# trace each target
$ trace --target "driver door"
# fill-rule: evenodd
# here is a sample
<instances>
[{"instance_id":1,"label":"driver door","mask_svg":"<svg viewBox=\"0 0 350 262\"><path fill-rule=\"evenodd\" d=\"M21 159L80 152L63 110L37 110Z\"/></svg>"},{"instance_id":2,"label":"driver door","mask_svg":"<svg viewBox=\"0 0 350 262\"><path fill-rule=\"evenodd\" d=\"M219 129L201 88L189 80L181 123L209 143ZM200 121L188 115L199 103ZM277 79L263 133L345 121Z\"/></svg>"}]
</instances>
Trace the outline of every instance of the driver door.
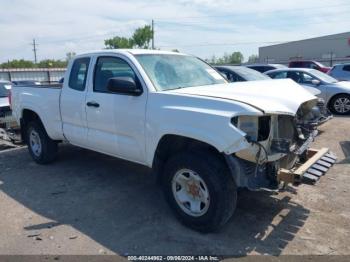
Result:
<instances>
[{"instance_id":1,"label":"driver door","mask_svg":"<svg viewBox=\"0 0 350 262\"><path fill-rule=\"evenodd\" d=\"M136 69L124 58L115 56L96 56L94 74L93 79L90 84L86 98L86 108L88 128L88 137L89 147L95 150L129 160L142 163L145 161L145 142L144 138L146 105L147 93L144 91L141 95L137 96L115 93L108 90L107 85L109 79L115 77L132 77L136 83L140 85L139 78L136 73Z\"/></svg>"}]
</instances>

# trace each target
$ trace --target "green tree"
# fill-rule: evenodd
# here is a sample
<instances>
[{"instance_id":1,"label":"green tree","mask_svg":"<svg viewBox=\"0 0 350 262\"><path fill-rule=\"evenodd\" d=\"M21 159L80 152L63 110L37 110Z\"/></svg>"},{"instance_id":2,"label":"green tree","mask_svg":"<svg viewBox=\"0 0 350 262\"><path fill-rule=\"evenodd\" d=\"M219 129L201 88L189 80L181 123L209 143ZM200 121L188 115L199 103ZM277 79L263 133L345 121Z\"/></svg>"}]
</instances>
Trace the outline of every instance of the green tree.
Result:
<instances>
[{"instance_id":1,"label":"green tree","mask_svg":"<svg viewBox=\"0 0 350 262\"><path fill-rule=\"evenodd\" d=\"M14 60L10 61L0 64L0 67L3 68L50 68L54 67L59 68L65 68L67 65L67 61L57 60L51 59L47 59L43 60L36 64L29 60L19 59L21 60Z\"/></svg>"},{"instance_id":2,"label":"green tree","mask_svg":"<svg viewBox=\"0 0 350 262\"><path fill-rule=\"evenodd\" d=\"M209 63L217 65L232 64L241 64L244 58L241 52L233 52L232 54L224 53L225 54L221 57L216 58L218 57L212 56L209 60L208 58Z\"/></svg>"},{"instance_id":3,"label":"green tree","mask_svg":"<svg viewBox=\"0 0 350 262\"><path fill-rule=\"evenodd\" d=\"M139 28L136 29L132 37L133 42L135 47L148 49L149 47L150 42L153 36L153 34L152 29L150 25L146 25L146 26Z\"/></svg>"},{"instance_id":4,"label":"green tree","mask_svg":"<svg viewBox=\"0 0 350 262\"><path fill-rule=\"evenodd\" d=\"M1 68L31 68L35 67L35 65L32 61L28 60L23 60L25 59L15 60L9 61L1 64Z\"/></svg>"},{"instance_id":5,"label":"green tree","mask_svg":"<svg viewBox=\"0 0 350 262\"><path fill-rule=\"evenodd\" d=\"M116 36L110 39L106 39L104 42L107 49L115 49L128 48L132 48L133 46L133 40L130 38Z\"/></svg>"},{"instance_id":6,"label":"green tree","mask_svg":"<svg viewBox=\"0 0 350 262\"><path fill-rule=\"evenodd\" d=\"M38 69L39 68L63 68L67 66L67 61L58 60L50 59L46 59L41 61L37 64Z\"/></svg>"},{"instance_id":7,"label":"green tree","mask_svg":"<svg viewBox=\"0 0 350 262\"><path fill-rule=\"evenodd\" d=\"M229 63L232 64L241 64L244 58L242 53L240 52L233 52L229 57Z\"/></svg>"},{"instance_id":8,"label":"green tree","mask_svg":"<svg viewBox=\"0 0 350 262\"><path fill-rule=\"evenodd\" d=\"M259 56L255 54L251 55L250 55L248 59L248 63L255 63L259 61Z\"/></svg>"},{"instance_id":9,"label":"green tree","mask_svg":"<svg viewBox=\"0 0 350 262\"><path fill-rule=\"evenodd\" d=\"M148 49L150 47L150 43L153 36L153 34L151 26L147 25L143 27L141 27L136 29L131 38L121 37L117 36L109 39L107 39L104 41L106 49L110 49L131 48L144 48Z\"/></svg>"}]
</instances>

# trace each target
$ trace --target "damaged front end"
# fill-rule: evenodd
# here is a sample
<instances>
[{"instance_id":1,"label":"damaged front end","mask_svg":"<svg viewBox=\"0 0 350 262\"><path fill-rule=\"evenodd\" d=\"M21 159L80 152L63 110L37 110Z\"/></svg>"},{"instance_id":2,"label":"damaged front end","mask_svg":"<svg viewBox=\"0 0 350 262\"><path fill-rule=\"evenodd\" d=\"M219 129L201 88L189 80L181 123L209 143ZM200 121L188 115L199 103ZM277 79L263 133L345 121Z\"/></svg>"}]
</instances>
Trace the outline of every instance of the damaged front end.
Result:
<instances>
[{"instance_id":1,"label":"damaged front end","mask_svg":"<svg viewBox=\"0 0 350 262\"><path fill-rule=\"evenodd\" d=\"M323 124L329 120L333 118L333 116L328 109L325 102L323 98L318 98L316 104L314 104L314 101L309 101L304 103L299 109L297 113L299 121L300 120L301 121L306 125L319 126Z\"/></svg>"},{"instance_id":2,"label":"damaged front end","mask_svg":"<svg viewBox=\"0 0 350 262\"><path fill-rule=\"evenodd\" d=\"M244 187L250 190L277 190L289 183L296 184L303 182L315 183L322 176L335 161L336 157L330 153L328 149L316 150L310 149L310 145L314 140L318 133L319 120L321 115L315 108L318 100L311 100L302 104L295 115L281 114L272 114L260 116L242 116L234 117L231 122L234 126L245 133L245 139L251 145L247 148L230 155L226 155L226 159L235 177L236 183L239 187Z\"/></svg>"}]
</instances>

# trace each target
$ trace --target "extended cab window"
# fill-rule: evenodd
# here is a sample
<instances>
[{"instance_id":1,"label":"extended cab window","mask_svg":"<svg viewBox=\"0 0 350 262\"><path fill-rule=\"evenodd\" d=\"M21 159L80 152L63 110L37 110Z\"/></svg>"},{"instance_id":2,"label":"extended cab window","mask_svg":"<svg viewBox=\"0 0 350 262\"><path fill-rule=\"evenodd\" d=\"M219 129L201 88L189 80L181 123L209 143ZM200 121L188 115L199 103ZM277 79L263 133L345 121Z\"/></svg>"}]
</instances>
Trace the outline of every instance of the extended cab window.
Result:
<instances>
[{"instance_id":1,"label":"extended cab window","mask_svg":"<svg viewBox=\"0 0 350 262\"><path fill-rule=\"evenodd\" d=\"M114 57L99 57L95 68L94 85L94 91L101 92L108 92L107 88L107 84L109 79L115 77L131 77L137 82L136 76L133 70L128 63L124 60L120 58Z\"/></svg>"},{"instance_id":2,"label":"extended cab window","mask_svg":"<svg viewBox=\"0 0 350 262\"><path fill-rule=\"evenodd\" d=\"M91 58L85 57L87 58L79 58L74 61L69 78L69 87L76 90L83 91L85 88L86 83L87 75L90 59Z\"/></svg>"}]
</instances>

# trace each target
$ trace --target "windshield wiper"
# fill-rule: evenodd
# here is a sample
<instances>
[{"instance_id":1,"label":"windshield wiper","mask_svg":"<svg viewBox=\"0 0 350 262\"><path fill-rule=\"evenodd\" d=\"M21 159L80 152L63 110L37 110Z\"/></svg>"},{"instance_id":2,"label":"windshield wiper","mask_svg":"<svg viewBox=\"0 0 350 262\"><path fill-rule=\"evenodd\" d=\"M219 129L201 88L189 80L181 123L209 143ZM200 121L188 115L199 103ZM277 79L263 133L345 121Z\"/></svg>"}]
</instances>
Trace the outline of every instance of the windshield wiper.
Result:
<instances>
[{"instance_id":1,"label":"windshield wiper","mask_svg":"<svg viewBox=\"0 0 350 262\"><path fill-rule=\"evenodd\" d=\"M185 88L182 86L178 86L180 87L176 87L170 90L175 90Z\"/></svg>"}]
</instances>

